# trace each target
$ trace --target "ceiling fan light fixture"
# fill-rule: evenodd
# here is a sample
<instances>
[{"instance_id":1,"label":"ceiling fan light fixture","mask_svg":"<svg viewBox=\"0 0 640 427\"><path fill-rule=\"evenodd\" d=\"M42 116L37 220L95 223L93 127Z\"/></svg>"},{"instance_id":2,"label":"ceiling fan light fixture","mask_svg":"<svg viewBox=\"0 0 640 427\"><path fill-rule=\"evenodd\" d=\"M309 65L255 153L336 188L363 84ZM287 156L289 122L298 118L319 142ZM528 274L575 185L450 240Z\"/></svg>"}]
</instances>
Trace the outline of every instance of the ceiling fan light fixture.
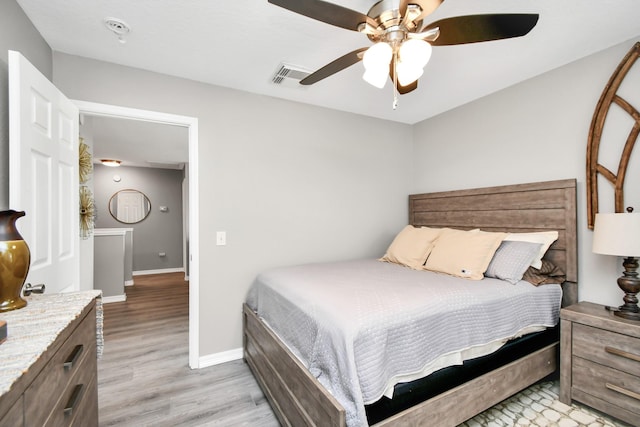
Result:
<instances>
[{"instance_id":1,"label":"ceiling fan light fixture","mask_svg":"<svg viewBox=\"0 0 640 427\"><path fill-rule=\"evenodd\" d=\"M101 159L101 164L105 165L103 166L114 167L119 167L121 163L121 161L120 160L110 159Z\"/></svg>"},{"instance_id":2,"label":"ceiling fan light fixture","mask_svg":"<svg viewBox=\"0 0 640 427\"><path fill-rule=\"evenodd\" d=\"M409 63L413 66L423 68L428 62L432 53L432 47L428 42L418 39L409 39L404 41L400 47L399 52L400 61L404 63Z\"/></svg>"},{"instance_id":3,"label":"ceiling fan light fixture","mask_svg":"<svg viewBox=\"0 0 640 427\"><path fill-rule=\"evenodd\" d=\"M416 81L423 75L424 69L431 56L432 48L430 44L424 40L414 39L408 39L402 43L398 51L399 59L397 66L397 70L398 80L402 86L406 86Z\"/></svg>"},{"instance_id":4,"label":"ceiling fan light fixture","mask_svg":"<svg viewBox=\"0 0 640 427\"><path fill-rule=\"evenodd\" d=\"M421 66L416 67L415 64L408 63L398 62L396 69L399 83L403 86L406 86L414 82L420 78L424 74L424 70Z\"/></svg>"},{"instance_id":5,"label":"ceiling fan light fixture","mask_svg":"<svg viewBox=\"0 0 640 427\"><path fill-rule=\"evenodd\" d=\"M366 35L368 39L376 44L368 49L364 48L357 49L342 56L307 76L299 82L304 85L313 84L364 60L365 72L363 79L382 88L383 63L388 69L383 72L389 75L393 81L394 89L394 110L397 106L397 96L417 90L418 84L402 85L398 76L398 66L402 63L403 72L402 81L414 81L422 74L431 54L431 44L438 46L460 45L519 37L526 35L535 27L539 18L539 14L495 13L460 16L444 18L423 26L423 20L430 15L442 4L444 0L420 0L416 1L384 0L377 0L366 14L324 0L267 0L272 4L315 20L348 30L357 31ZM384 50L388 52L380 55L385 59L376 58Z\"/></svg>"},{"instance_id":6,"label":"ceiling fan light fixture","mask_svg":"<svg viewBox=\"0 0 640 427\"><path fill-rule=\"evenodd\" d=\"M363 58L363 64L366 70L381 69L387 70L389 66L393 53L392 47L387 42L380 42L373 45L365 51Z\"/></svg>"},{"instance_id":7,"label":"ceiling fan light fixture","mask_svg":"<svg viewBox=\"0 0 640 427\"><path fill-rule=\"evenodd\" d=\"M380 42L375 44L365 51L363 58L363 63L365 70L363 78L366 82L378 88L383 88L386 82L389 71L389 67L393 54L393 49L388 43Z\"/></svg>"},{"instance_id":8,"label":"ceiling fan light fixture","mask_svg":"<svg viewBox=\"0 0 640 427\"><path fill-rule=\"evenodd\" d=\"M388 67L387 70L373 69L365 70L364 75L363 73L363 78L366 82L379 89L382 89L385 85L388 78Z\"/></svg>"}]
</instances>

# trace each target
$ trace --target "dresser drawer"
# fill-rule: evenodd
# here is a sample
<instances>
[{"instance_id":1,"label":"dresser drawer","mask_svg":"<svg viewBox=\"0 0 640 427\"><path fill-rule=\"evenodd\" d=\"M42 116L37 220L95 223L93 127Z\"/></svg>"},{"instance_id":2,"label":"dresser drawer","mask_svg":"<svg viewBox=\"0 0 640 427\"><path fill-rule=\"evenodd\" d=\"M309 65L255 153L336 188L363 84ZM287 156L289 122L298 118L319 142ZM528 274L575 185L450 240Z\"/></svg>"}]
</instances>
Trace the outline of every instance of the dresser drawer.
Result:
<instances>
[{"instance_id":1,"label":"dresser drawer","mask_svg":"<svg viewBox=\"0 0 640 427\"><path fill-rule=\"evenodd\" d=\"M24 393L25 414L28 414L28 424L33 425L44 425L54 407L64 400L72 381L76 379L85 380L85 378L77 376L86 370L90 374L95 372L97 368L96 355L96 338L95 307L88 314L52 357L43 370Z\"/></svg>"},{"instance_id":2,"label":"dresser drawer","mask_svg":"<svg viewBox=\"0 0 640 427\"><path fill-rule=\"evenodd\" d=\"M573 324L573 355L599 363L636 376L640 377L640 340L629 336L601 329L580 324Z\"/></svg>"},{"instance_id":3,"label":"dresser drawer","mask_svg":"<svg viewBox=\"0 0 640 427\"><path fill-rule=\"evenodd\" d=\"M97 374L94 375L91 381L88 385L84 396L78 405L72 417L71 427L98 427L99 423L98 414L98 402L97 379Z\"/></svg>"},{"instance_id":4,"label":"dresser drawer","mask_svg":"<svg viewBox=\"0 0 640 427\"><path fill-rule=\"evenodd\" d=\"M636 422L640 424L640 377L623 372L577 357L573 357L572 368L573 388L579 390L584 394L588 395L609 403L625 410L626 411L637 415ZM605 410L600 408L598 404L591 401L584 401L597 409ZM612 415L617 416L613 412Z\"/></svg>"},{"instance_id":5,"label":"dresser drawer","mask_svg":"<svg viewBox=\"0 0 640 427\"><path fill-rule=\"evenodd\" d=\"M24 416L23 395L18 400L0 420L0 426L22 427L24 424Z\"/></svg>"},{"instance_id":6,"label":"dresser drawer","mask_svg":"<svg viewBox=\"0 0 640 427\"><path fill-rule=\"evenodd\" d=\"M67 387L61 395L56 405L51 412L49 417L43 427L59 427L76 425L86 427L97 425L98 418L97 413L93 414L88 409L95 406L97 410L97 388L96 378L97 360L92 357L88 357Z\"/></svg>"}]
</instances>

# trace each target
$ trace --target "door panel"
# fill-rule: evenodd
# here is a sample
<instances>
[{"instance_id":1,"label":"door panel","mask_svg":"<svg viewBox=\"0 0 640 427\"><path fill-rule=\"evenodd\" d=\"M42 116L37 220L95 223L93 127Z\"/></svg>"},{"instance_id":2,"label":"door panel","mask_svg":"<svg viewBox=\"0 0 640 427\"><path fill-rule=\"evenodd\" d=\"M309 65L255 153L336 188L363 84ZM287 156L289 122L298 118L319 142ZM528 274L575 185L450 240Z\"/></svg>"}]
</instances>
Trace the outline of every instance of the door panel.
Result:
<instances>
[{"instance_id":1,"label":"door panel","mask_svg":"<svg viewBox=\"0 0 640 427\"><path fill-rule=\"evenodd\" d=\"M19 53L9 51L10 175L10 208L25 211L27 215L18 221L17 225L31 252L31 264L27 281L33 284L46 283L47 293L79 290L79 223L78 134L78 109L45 77Z\"/></svg>"}]
</instances>

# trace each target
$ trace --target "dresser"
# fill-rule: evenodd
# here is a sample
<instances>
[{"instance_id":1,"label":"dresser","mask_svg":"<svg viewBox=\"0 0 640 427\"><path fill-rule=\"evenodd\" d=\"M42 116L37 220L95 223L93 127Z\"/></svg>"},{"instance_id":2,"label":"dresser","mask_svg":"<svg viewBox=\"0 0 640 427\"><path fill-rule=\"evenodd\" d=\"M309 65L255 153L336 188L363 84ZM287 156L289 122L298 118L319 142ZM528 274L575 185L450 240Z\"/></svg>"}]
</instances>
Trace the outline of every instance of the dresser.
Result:
<instances>
[{"instance_id":1,"label":"dresser","mask_svg":"<svg viewBox=\"0 0 640 427\"><path fill-rule=\"evenodd\" d=\"M631 424L640 426L640 323L616 317L602 305L586 302L581 302L561 310L561 342L560 401L568 405L573 401L580 402Z\"/></svg>"},{"instance_id":2,"label":"dresser","mask_svg":"<svg viewBox=\"0 0 640 427\"><path fill-rule=\"evenodd\" d=\"M65 294L33 295L27 299L28 305L24 308L0 314L0 319L7 321L9 338L0 345L0 426L98 426L97 365L97 347L100 342L97 332L97 310L101 310L99 290Z\"/></svg>"}]
</instances>

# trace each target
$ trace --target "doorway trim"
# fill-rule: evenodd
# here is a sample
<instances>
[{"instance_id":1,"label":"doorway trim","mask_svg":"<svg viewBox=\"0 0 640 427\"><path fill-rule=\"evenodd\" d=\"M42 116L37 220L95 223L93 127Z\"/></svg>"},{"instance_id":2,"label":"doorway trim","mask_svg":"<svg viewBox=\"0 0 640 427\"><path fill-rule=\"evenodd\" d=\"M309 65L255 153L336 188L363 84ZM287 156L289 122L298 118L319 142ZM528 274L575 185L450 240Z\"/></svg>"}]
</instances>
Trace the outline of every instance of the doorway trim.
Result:
<instances>
[{"instance_id":1,"label":"doorway trim","mask_svg":"<svg viewBox=\"0 0 640 427\"><path fill-rule=\"evenodd\" d=\"M79 109L80 114L145 121L150 122L184 127L188 128L188 138L189 160L188 172L189 182L189 211L188 215L189 231L188 235L189 251L189 365L192 370L200 368L199 355L199 238L199 197L198 166L198 118L159 112L77 100L71 100Z\"/></svg>"}]
</instances>

